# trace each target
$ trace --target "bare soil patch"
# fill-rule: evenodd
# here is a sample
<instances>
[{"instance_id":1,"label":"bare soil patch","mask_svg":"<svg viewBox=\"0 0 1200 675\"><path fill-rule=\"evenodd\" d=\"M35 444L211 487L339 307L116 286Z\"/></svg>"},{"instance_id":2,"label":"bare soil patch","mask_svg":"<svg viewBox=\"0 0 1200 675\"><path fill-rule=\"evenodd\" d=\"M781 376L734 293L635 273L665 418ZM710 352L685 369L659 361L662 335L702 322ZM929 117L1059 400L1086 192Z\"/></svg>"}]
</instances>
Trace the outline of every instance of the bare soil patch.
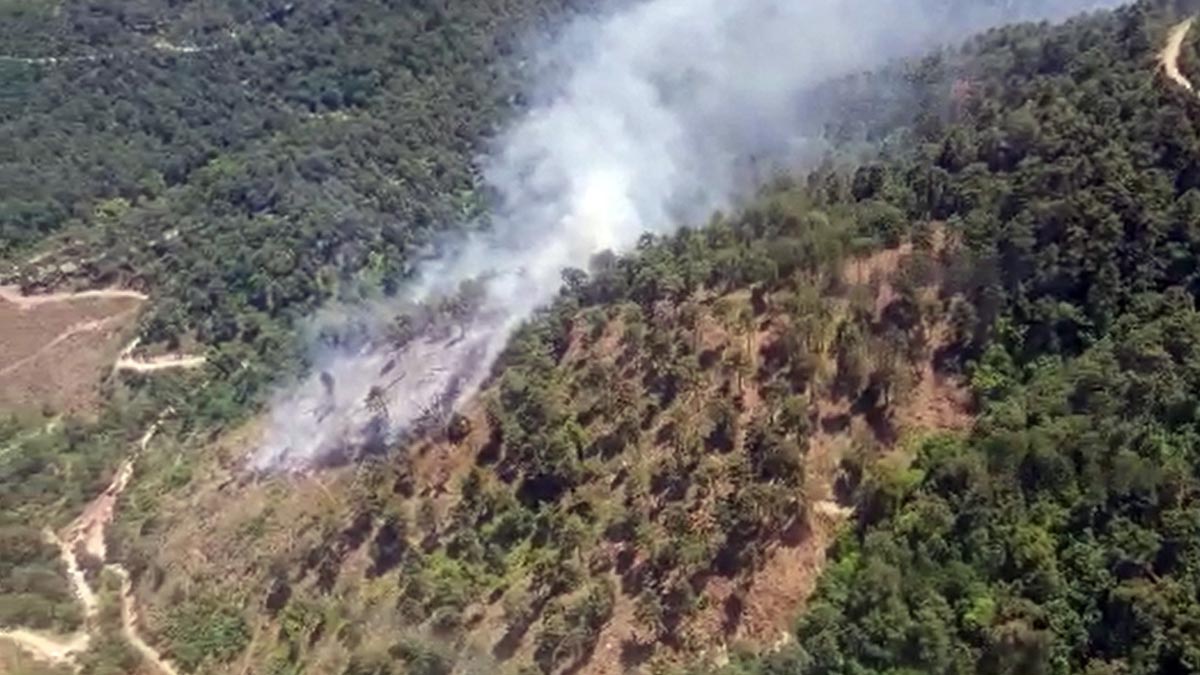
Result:
<instances>
[{"instance_id":1,"label":"bare soil patch","mask_svg":"<svg viewBox=\"0 0 1200 675\"><path fill-rule=\"evenodd\" d=\"M123 349L114 365L114 371L122 371L146 373L177 369L195 369L204 366L207 361L206 357L200 354L168 353L155 356L148 356L135 353L140 341L135 339Z\"/></svg>"},{"instance_id":2,"label":"bare soil patch","mask_svg":"<svg viewBox=\"0 0 1200 675\"><path fill-rule=\"evenodd\" d=\"M132 291L114 290L40 296L21 296L13 287L0 288L0 409L36 410L44 405L61 412L85 414L95 409L98 393L98 385L110 364L120 351L121 342L131 327L146 296Z\"/></svg>"},{"instance_id":3,"label":"bare soil patch","mask_svg":"<svg viewBox=\"0 0 1200 675\"><path fill-rule=\"evenodd\" d=\"M791 639L790 626L816 588L829 549L843 525L853 516L853 509L837 502L834 487L842 460L856 443L879 443L867 417L853 410L849 401L823 397L817 401L816 428L810 439L806 460L805 513L771 546L761 566L743 581L711 578L704 591L710 609L700 614L691 627L710 645L703 656L710 664L723 662L728 643L754 644L760 648L777 648ZM927 356L914 365L914 386L889 414L896 440L912 433L967 430L973 424L970 393L961 379L935 370L935 354L949 342L949 328L942 319L927 326L928 343ZM897 297L890 280L914 248L907 244L847 263L841 281L850 286L871 286L875 292L876 318ZM940 227L935 233L934 251L945 245ZM756 334L759 351L770 335ZM747 399L755 399L753 384L747 388ZM602 665L593 672L608 672Z\"/></svg>"},{"instance_id":4,"label":"bare soil patch","mask_svg":"<svg viewBox=\"0 0 1200 675\"><path fill-rule=\"evenodd\" d=\"M1160 66L1170 80L1190 93L1195 91L1192 82L1182 71L1180 64L1183 45L1194 23L1194 18L1189 18L1174 26L1169 33L1163 49L1159 55Z\"/></svg>"}]
</instances>

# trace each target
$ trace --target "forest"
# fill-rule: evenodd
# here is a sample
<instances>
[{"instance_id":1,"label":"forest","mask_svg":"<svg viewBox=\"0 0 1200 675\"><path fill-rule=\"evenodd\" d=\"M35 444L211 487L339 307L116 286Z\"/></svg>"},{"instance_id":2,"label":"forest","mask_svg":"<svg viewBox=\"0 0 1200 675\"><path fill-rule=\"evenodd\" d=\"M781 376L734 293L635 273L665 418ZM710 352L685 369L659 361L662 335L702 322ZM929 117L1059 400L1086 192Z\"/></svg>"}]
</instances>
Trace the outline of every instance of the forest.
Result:
<instances>
[{"instance_id":1,"label":"forest","mask_svg":"<svg viewBox=\"0 0 1200 675\"><path fill-rule=\"evenodd\" d=\"M0 276L31 290L54 286L119 284L153 292L156 301L139 328L147 342L173 343L190 337L230 358L251 363L234 387L211 392L223 407L258 404L269 382L301 361L291 338L297 322L331 299L392 294L437 230L466 222L480 211L473 160L516 102L522 75L515 54L520 41L551 29L573 5L555 0L513 0L509 2L267 2L96 2L7 2L0 6L6 53L0 64L0 262Z\"/></svg>"},{"instance_id":2,"label":"forest","mask_svg":"<svg viewBox=\"0 0 1200 675\"><path fill-rule=\"evenodd\" d=\"M3 254L21 261L52 243L57 253L16 273L27 286L122 281L162 296L141 327L151 341L196 339L212 348L218 376L197 395L187 381L144 383L91 426L54 426L17 459L0 463L0 623L72 630L79 621L55 580L55 553L28 522L72 513L104 487L119 449L150 419L148 397L181 406L158 450L147 454L117 516L111 544L134 578L149 640L186 672L442 673L473 659L523 672L587 672L598 664L649 672L794 673L1187 673L1200 669L1200 377L1200 137L1200 100L1155 72L1166 31L1195 6L1146 0L1065 23L998 28L929 56L827 84L826 136L835 144L822 166L770 180L748 204L667 237L646 236L629 255L599 254L586 270L564 270L561 296L517 332L480 397L424 438L289 490L236 479L223 425L249 415L276 365L294 354L294 321L329 297L367 297L394 289L439 224L479 211L469 154L512 104L518 75L492 68L523 21L546 21L563 7L522 3L287 5L263 14L236 3L198 3L167 22L157 4L104 6L59 16L13 8L12 45L37 58L67 47L97 59L55 65L12 63L2 124L16 141L0 157ZM786 617L787 639L747 635L761 617L761 581L789 539L816 541L824 569ZM963 389L966 424L914 423L934 375ZM153 47L155 39L215 48L186 56ZM1185 72L1200 73L1193 35L1182 54ZM93 672L111 672L124 653L87 661ZM28 430L0 425L0 448ZM731 641L728 659L712 659L712 645ZM207 567L189 562L203 548Z\"/></svg>"},{"instance_id":3,"label":"forest","mask_svg":"<svg viewBox=\"0 0 1200 675\"><path fill-rule=\"evenodd\" d=\"M933 436L920 442L911 465L863 467L854 527L841 537L811 605L797 623L795 644L769 656L745 659L727 668L730 673L1192 673L1199 661L1195 526L1200 520L1197 498L1196 311L1196 123L1200 110L1194 97L1147 76L1163 17L1147 2L1113 14L1048 30L1025 27L995 31L973 41L969 97L958 116L924 139L923 150L907 167L880 167L882 185L891 180L937 198L926 206L964 241L962 265L943 290L967 299L951 308L957 355L979 405L976 426L968 437ZM1184 64L1197 63L1189 45Z\"/></svg>"}]
</instances>

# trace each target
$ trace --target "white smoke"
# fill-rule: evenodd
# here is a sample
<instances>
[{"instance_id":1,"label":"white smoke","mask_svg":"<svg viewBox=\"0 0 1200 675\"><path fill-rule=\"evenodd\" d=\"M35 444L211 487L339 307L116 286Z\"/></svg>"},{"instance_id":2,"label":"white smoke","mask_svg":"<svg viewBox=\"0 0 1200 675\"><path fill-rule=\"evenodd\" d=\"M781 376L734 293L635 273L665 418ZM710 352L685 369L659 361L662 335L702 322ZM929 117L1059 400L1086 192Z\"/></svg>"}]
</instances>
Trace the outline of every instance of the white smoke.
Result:
<instances>
[{"instance_id":1,"label":"white smoke","mask_svg":"<svg viewBox=\"0 0 1200 675\"><path fill-rule=\"evenodd\" d=\"M258 469L298 468L379 437L389 441L430 412L446 412L476 391L513 329L558 292L562 268L583 267L596 252L629 250L643 232L664 232L730 204L745 187L734 168L749 156L788 157L804 146L797 134L807 91L822 81L860 71L935 44L962 41L976 30L1016 20L1062 18L1075 12L1118 4L1107 0L644 0L604 15L579 18L534 59L535 72L548 74L531 95L533 103L495 143L495 152L482 163L485 184L498 196L487 233L461 240L450 255L425 265L406 297L416 304L454 291L462 282L488 274L478 311L458 330L418 339L399 349L377 340L350 350L335 350L319 355L315 375L277 399L266 441L252 461Z\"/></svg>"}]
</instances>

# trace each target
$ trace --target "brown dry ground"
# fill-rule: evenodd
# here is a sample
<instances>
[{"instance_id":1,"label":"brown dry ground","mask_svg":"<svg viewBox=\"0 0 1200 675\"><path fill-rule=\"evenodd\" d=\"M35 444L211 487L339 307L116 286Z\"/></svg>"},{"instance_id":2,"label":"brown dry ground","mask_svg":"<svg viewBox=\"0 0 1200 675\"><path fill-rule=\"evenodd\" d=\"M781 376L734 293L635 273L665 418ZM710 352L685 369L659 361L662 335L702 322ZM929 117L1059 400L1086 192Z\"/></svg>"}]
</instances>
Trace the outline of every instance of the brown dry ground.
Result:
<instances>
[{"instance_id":1,"label":"brown dry ground","mask_svg":"<svg viewBox=\"0 0 1200 675\"><path fill-rule=\"evenodd\" d=\"M89 294L76 297L56 296L53 300L42 302L23 301L6 292L0 295L0 410L36 411L44 407L63 413L86 414L94 411L98 402L99 384L110 368L135 320L143 299L134 294L111 296Z\"/></svg>"},{"instance_id":2,"label":"brown dry ground","mask_svg":"<svg viewBox=\"0 0 1200 675\"><path fill-rule=\"evenodd\" d=\"M1193 84L1186 74L1182 70L1180 62L1184 44L1195 20L1194 16L1181 22L1171 29L1167 37L1164 47L1159 54L1160 67L1170 80L1183 89L1189 92L1195 92Z\"/></svg>"},{"instance_id":3,"label":"brown dry ground","mask_svg":"<svg viewBox=\"0 0 1200 675\"><path fill-rule=\"evenodd\" d=\"M852 414L849 402L825 397L817 400L817 429L810 439L806 460L806 517L796 520L769 549L764 563L744 579L711 576L702 592L707 609L699 613L684 630L692 655L713 664L722 664L733 644L769 650L784 645L792 638L790 627L813 592L825 564L827 551L854 512L836 501L834 486L840 463L853 447L874 447L886 453L901 446L905 439L931 432L967 432L973 423L971 395L960 378L936 371L933 356L948 343L949 327L941 320L926 326L929 344L926 357L916 364L914 385L890 414L888 438L881 438L863 414ZM637 637L632 598L618 594L612 619L604 628L592 659L578 671L580 675L617 675L628 670L622 652ZM841 279L848 286L870 286L875 290L876 319L897 296L889 280L914 249L909 243L846 264ZM743 394L745 423L753 416L761 398L751 377ZM773 322L759 328L752 339L758 354L775 339ZM718 325L707 323L703 342L710 346L730 339ZM935 252L946 246L941 227L937 227L933 242Z\"/></svg>"},{"instance_id":4,"label":"brown dry ground","mask_svg":"<svg viewBox=\"0 0 1200 675\"><path fill-rule=\"evenodd\" d=\"M152 644L173 601L197 583L206 585L213 579L241 581L217 584L233 592L251 620L253 643L246 653L215 672L250 673L271 659L278 628L263 607L267 571L278 561L296 559L318 542L336 539L360 508L358 483L371 473L348 467L311 474L249 479L243 461L260 436L261 419L217 440L205 453L190 484L180 490L166 486L162 467L148 467L125 498L140 501L139 493L156 496L155 534L143 542L152 548L152 571L143 575L136 588L144 632ZM818 398L819 429L812 438L807 456L806 514L770 546L760 568L736 580L713 576L702 589L707 605L685 628L687 655L721 663L730 645L778 646L815 587L831 543L853 514L835 499L833 486L842 458L853 446L869 445L884 453L913 435L939 430L967 430L972 423L969 396L960 380L934 371L932 356L916 365L914 386L890 414L891 438L882 443L864 416L851 414L847 402ZM374 579L366 574L368 545L360 545L343 558L336 583L317 609L332 620L304 660L312 672L336 670L349 656L335 637L348 621L364 633L360 647L389 644L406 630L396 613L397 571ZM443 524L459 497L459 484L490 439L486 415L477 407L464 411L472 423L471 437L457 444L432 439L412 446L407 470L413 497L397 502L409 523L415 523L416 504L427 503ZM601 633L592 658L575 671L578 675L614 675L628 670L629 648L638 642L632 597L618 592L612 618ZM849 264L842 283L873 288L878 312L895 293L886 280L912 250L907 245ZM498 598L482 598L467 610L465 643L476 653L489 654L505 631L505 619ZM624 327L619 317L610 319L597 338L585 341L579 333L569 346L563 367L618 351ZM746 338L728 334L712 316L704 315L697 335L704 347ZM530 656L539 627L536 623L514 647L511 658L493 669L501 673ZM760 324L749 341L758 351L777 338L774 322ZM945 324L926 325L931 354L947 340ZM744 413L748 418L762 399L752 378L747 378ZM410 545L416 546L426 533L410 524ZM309 572L292 586L297 593L314 582ZM669 663L684 654L666 654Z\"/></svg>"},{"instance_id":5,"label":"brown dry ground","mask_svg":"<svg viewBox=\"0 0 1200 675\"><path fill-rule=\"evenodd\" d=\"M7 640L0 639L0 675L69 675L73 672L68 666L54 666L37 659Z\"/></svg>"}]
</instances>

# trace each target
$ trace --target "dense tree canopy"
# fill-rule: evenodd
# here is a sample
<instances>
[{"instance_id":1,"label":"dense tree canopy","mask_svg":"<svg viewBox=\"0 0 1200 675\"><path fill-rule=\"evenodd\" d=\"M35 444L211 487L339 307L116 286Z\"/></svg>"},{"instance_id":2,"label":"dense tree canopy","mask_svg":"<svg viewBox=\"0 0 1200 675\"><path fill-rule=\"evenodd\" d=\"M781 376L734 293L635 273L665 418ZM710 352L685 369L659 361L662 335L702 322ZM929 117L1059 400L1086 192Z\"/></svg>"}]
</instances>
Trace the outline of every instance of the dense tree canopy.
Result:
<instances>
[{"instance_id":1,"label":"dense tree canopy","mask_svg":"<svg viewBox=\"0 0 1200 675\"><path fill-rule=\"evenodd\" d=\"M278 626L246 660L270 672L296 672L329 654L351 654L332 673L450 672L448 648L483 621L503 625L492 655L509 659L525 639L527 666L554 673L586 663L615 615L635 628L633 642L697 654L710 581L728 581L735 601L778 542L802 529L827 482L856 510L786 647L731 663L731 673L1184 673L1200 669L1200 407L1199 102L1153 73L1160 40L1186 3L1143 2L1059 26L1025 25L989 31L960 47L825 86L829 160L800 178L779 177L735 212L667 237L646 236L629 256L598 255L587 270L565 270L563 295L517 332L476 405L445 422L443 434L357 468L326 514L296 523L272 521L274 503L228 529L201 533L245 576L167 570L156 547L173 535L156 511L192 482L193 456L158 452L122 513L116 544L141 587L166 588L173 605L153 626L184 668L221 668L251 644L246 616L260 610ZM14 140L0 156L1 253L22 258L47 246L59 252L24 267L26 282L76 275L148 285L161 299L142 327L149 339L169 341L194 330L222 375L176 425L191 432L242 410L269 372L254 360L281 357L290 320L325 299L391 290L433 228L478 209L468 155L507 103L511 73L492 65L516 31L559 4L324 3L259 7L213 2L169 11L155 3L74 5L60 16L27 4L0 5L14 19L1 29L24 58L68 57L55 63L6 60L1 126ZM148 416L112 413L88 436L72 425L48 428L26 454L2 464L6 504L27 514L73 507L100 488L117 445ZM925 363L968 381L977 415L970 433L895 438L892 420ZM0 599L20 598L22 617L70 626L53 585L32 600L24 590L47 575L47 550L8 517ZM854 439L839 468L809 461L834 417L870 420L873 439ZM430 481L427 455L449 447L448 478ZM147 384L154 395L183 399L184 382ZM47 489L55 476L70 474L70 491ZM0 428L0 442L19 438L16 426ZM377 625L389 631L386 645L368 635ZM408 633L437 635L436 649ZM1183 65L1198 63L1190 42Z\"/></svg>"},{"instance_id":2,"label":"dense tree canopy","mask_svg":"<svg viewBox=\"0 0 1200 675\"><path fill-rule=\"evenodd\" d=\"M10 257L25 285L52 284L75 278L98 284L120 282L150 290L155 300L141 327L148 342L173 341L188 334L246 360L286 364L289 325L331 297L393 291L408 271L415 251L436 229L457 225L478 211L473 161L484 139L511 109L518 77L515 45L562 17L568 4L557 0L514 0L510 2L359 2L249 3L215 0L196 3L134 2L2 3L4 55L0 55L0 258Z\"/></svg>"},{"instance_id":3,"label":"dense tree canopy","mask_svg":"<svg viewBox=\"0 0 1200 675\"><path fill-rule=\"evenodd\" d=\"M858 494L858 523L840 542L816 598L798 623L795 645L771 656L730 666L732 671L830 673L1178 673L1195 671L1200 658L1196 526L1200 521L1196 351L1200 341L1194 205L1198 196L1195 131L1200 109L1193 96L1151 76L1155 48L1173 17L1154 2L1141 4L1058 28L1020 27L993 31L971 42L964 54L922 64L958 82L960 97L951 115L913 127L922 147L912 159L859 169L850 185L853 199L867 199L899 185L886 200L914 217L941 218L960 240L943 293L952 297L958 354L981 407L975 431L967 438L933 437L922 442L911 467L868 466ZM1196 63L1189 44L1183 63Z\"/></svg>"}]
</instances>

